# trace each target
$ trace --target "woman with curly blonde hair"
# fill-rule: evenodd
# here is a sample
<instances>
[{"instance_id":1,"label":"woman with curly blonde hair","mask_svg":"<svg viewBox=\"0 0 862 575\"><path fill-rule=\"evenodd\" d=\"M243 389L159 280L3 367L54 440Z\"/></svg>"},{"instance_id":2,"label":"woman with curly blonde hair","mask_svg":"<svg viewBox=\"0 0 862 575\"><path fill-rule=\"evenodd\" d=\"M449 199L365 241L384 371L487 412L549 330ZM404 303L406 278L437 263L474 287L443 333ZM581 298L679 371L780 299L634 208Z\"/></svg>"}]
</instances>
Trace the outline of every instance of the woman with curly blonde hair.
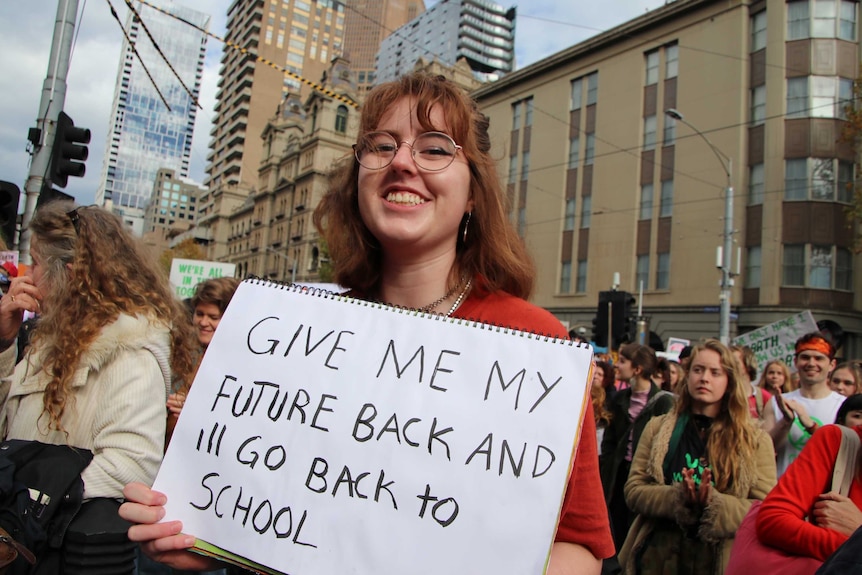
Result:
<instances>
[{"instance_id":1,"label":"woman with curly blonde hair","mask_svg":"<svg viewBox=\"0 0 862 575\"><path fill-rule=\"evenodd\" d=\"M749 415L748 399L738 371L738 365L731 351L717 340L708 340L694 348L686 384L679 387L680 396L675 410L650 421L642 435L625 488L626 502L637 515L619 556L624 573L650 575L670 573L722 575L727 564L734 536L753 500L762 500L776 482L775 456L771 438L753 423Z\"/></svg>"},{"instance_id":2,"label":"woman with curly blonde hair","mask_svg":"<svg viewBox=\"0 0 862 575\"><path fill-rule=\"evenodd\" d=\"M121 498L123 486L130 481L152 482L162 459L165 428L165 401L174 379L183 381L192 375L194 342L186 308L173 294L166 277L145 247L128 232L117 217L98 207L76 207L68 202L53 202L40 208L30 223L32 264L26 275L14 279L8 292L0 301L0 337L6 345L12 342L26 310L40 314L27 355L16 367L9 383L0 388L0 396L5 402L0 413L0 427L3 439L26 439L90 449L95 457L82 474L85 499L100 497Z\"/></svg>"}]
</instances>

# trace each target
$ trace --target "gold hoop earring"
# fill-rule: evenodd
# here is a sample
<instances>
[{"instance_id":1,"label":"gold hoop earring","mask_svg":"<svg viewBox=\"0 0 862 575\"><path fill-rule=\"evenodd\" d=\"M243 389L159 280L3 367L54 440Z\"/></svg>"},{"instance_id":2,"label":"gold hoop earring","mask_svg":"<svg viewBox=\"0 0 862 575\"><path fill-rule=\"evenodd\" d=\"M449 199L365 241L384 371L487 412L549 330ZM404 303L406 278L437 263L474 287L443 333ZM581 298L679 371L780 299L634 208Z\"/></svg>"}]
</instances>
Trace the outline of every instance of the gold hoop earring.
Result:
<instances>
[{"instance_id":1,"label":"gold hoop earring","mask_svg":"<svg viewBox=\"0 0 862 575\"><path fill-rule=\"evenodd\" d=\"M467 234L470 220L472 215L472 212L468 212L462 236L462 242L465 243L467 238Z\"/></svg>"}]
</instances>

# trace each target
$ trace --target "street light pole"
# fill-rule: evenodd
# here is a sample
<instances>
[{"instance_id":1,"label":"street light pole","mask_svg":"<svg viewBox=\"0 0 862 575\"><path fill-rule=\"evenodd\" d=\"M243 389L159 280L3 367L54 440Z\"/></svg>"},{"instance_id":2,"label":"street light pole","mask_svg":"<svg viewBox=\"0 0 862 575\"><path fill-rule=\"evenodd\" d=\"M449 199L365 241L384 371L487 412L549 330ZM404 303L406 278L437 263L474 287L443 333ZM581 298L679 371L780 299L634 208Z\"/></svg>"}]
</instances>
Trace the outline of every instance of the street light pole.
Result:
<instances>
[{"instance_id":1,"label":"street light pole","mask_svg":"<svg viewBox=\"0 0 862 575\"><path fill-rule=\"evenodd\" d=\"M690 123L686 121L681 113L675 109L671 108L665 111L666 115L686 125L704 140L719 160L726 174L724 217L723 244L718 259L720 263L721 277L719 301L719 340L727 346L730 342L730 323L731 289L733 285L732 260L733 220L732 158L722 152L698 129Z\"/></svg>"}]
</instances>

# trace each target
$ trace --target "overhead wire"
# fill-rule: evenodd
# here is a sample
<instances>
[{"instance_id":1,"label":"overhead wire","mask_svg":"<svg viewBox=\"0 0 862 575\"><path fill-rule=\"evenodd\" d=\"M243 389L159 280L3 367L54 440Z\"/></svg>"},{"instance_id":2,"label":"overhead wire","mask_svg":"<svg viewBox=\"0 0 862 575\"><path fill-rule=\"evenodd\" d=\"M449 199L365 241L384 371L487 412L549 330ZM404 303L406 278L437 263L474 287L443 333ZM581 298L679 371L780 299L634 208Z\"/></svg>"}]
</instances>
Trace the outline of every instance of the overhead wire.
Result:
<instances>
[{"instance_id":1,"label":"overhead wire","mask_svg":"<svg viewBox=\"0 0 862 575\"><path fill-rule=\"evenodd\" d=\"M349 105L355 108L359 108L359 104L351 98L335 92L324 86L316 82L309 80L301 75L291 71L286 68L251 51L223 37L217 35L202 27L197 25L190 21L163 9L146 0L136 0L143 4L190 26L212 38L217 40L226 46L241 53L282 73L307 85L320 93Z\"/></svg>"},{"instance_id":2,"label":"overhead wire","mask_svg":"<svg viewBox=\"0 0 862 575\"><path fill-rule=\"evenodd\" d=\"M150 80L155 90L168 111L172 110L169 104L159 88L137 49L136 48L135 43L128 34L116 10L110 0L106 0L110 8L111 12L121 29L130 49L138 59L147 76Z\"/></svg>"},{"instance_id":3,"label":"overhead wire","mask_svg":"<svg viewBox=\"0 0 862 575\"><path fill-rule=\"evenodd\" d=\"M125 0L126 3L134 18L140 25L151 42L156 51L192 100L193 104L200 109L203 109L195 95L183 80L159 45L155 38L150 31L143 19L134 6L132 0Z\"/></svg>"}]
</instances>

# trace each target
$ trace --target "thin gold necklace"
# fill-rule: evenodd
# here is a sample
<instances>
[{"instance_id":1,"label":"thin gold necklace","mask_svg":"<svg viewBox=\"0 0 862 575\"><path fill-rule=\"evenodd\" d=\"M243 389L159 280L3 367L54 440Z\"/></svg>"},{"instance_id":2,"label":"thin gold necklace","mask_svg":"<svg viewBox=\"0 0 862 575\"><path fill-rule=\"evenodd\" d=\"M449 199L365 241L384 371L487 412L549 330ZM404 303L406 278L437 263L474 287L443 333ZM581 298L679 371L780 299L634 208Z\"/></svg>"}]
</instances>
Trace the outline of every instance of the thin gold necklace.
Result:
<instances>
[{"instance_id":1,"label":"thin gold necklace","mask_svg":"<svg viewBox=\"0 0 862 575\"><path fill-rule=\"evenodd\" d=\"M421 307L411 307L394 304L386 301L380 301L391 307L424 313L432 312L433 310L447 299L454 295L464 282L463 276L456 285L443 296L431 303ZM466 284L458 296L450 309L444 315L448 318L458 308L470 288L472 283L472 278Z\"/></svg>"}]
</instances>

